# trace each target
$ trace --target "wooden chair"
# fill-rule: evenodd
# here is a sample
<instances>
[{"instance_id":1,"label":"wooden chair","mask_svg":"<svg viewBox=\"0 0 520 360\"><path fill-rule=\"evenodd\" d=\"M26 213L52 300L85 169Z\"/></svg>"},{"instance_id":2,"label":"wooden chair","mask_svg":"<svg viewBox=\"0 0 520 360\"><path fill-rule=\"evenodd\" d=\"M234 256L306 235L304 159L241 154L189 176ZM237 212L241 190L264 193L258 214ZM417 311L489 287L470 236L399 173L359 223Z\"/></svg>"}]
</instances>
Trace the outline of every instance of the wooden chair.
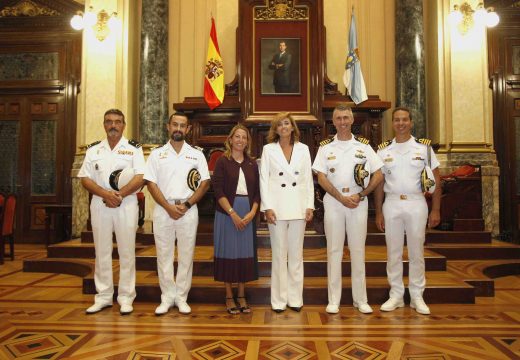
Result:
<instances>
[{"instance_id":1,"label":"wooden chair","mask_svg":"<svg viewBox=\"0 0 520 360\"><path fill-rule=\"evenodd\" d=\"M0 237L0 263L3 263L4 259L4 256L10 256L11 260L14 260L14 229L16 210L16 196L13 194L9 194L5 199L2 214L2 223ZM6 238L9 242L10 252L9 254L5 253L5 246Z\"/></svg>"}]
</instances>

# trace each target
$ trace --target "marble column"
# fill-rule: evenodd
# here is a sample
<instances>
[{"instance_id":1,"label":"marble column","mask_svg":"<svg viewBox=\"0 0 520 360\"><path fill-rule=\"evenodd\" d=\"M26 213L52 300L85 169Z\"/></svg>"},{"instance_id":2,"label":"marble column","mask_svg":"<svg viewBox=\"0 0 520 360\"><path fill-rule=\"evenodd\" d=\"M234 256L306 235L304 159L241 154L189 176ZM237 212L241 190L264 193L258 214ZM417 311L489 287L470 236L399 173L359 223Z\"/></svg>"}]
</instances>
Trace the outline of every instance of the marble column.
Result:
<instances>
[{"instance_id":1,"label":"marble column","mask_svg":"<svg viewBox=\"0 0 520 360\"><path fill-rule=\"evenodd\" d=\"M425 75L424 46L423 38L424 34L423 17L423 0L396 0L395 8L396 10L396 17L395 21L396 27L396 47L395 51L396 55L396 106L402 106L410 108L412 112L414 124L414 136L421 138L426 136L426 108Z\"/></svg>"},{"instance_id":2,"label":"marble column","mask_svg":"<svg viewBox=\"0 0 520 360\"><path fill-rule=\"evenodd\" d=\"M161 144L166 142L167 136L164 124L167 122L169 113L168 98L168 0L142 0L141 35L140 70L139 125L140 142L147 144Z\"/></svg>"}]
</instances>

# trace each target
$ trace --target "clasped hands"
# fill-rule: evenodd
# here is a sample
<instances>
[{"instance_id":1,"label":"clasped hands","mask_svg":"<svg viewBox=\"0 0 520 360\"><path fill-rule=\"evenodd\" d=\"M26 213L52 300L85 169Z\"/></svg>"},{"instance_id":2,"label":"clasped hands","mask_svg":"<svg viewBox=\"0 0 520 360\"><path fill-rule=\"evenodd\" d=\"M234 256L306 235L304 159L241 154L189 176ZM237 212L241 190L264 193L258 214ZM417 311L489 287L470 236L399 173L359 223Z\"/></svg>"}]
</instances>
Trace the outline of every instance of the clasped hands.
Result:
<instances>
[{"instance_id":1,"label":"clasped hands","mask_svg":"<svg viewBox=\"0 0 520 360\"><path fill-rule=\"evenodd\" d=\"M118 208L123 200L123 196L119 193L121 192L115 191L107 190L104 197L103 198L103 202L107 207L112 208Z\"/></svg>"},{"instance_id":2,"label":"clasped hands","mask_svg":"<svg viewBox=\"0 0 520 360\"><path fill-rule=\"evenodd\" d=\"M184 216L187 211L189 210L185 204L178 204L180 205L172 204L168 204L168 205L165 209L169 215L172 219L177 220Z\"/></svg>"},{"instance_id":3,"label":"clasped hands","mask_svg":"<svg viewBox=\"0 0 520 360\"><path fill-rule=\"evenodd\" d=\"M351 209L357 208L360 202L360 196L357 194L352 194L354 195L350 195L344 196L346 195L340 195L340 198L337 200L344 206Z\"/></svg>"},{"instance_id":4,"label":"clasped hands","mask_svg":"<svg viewBox=\"0 0 520 360\"><path fill-rule=\"evenodd\" d=\"M254 219L255 215L255 213L251 211L249 212L242 218L234 211L230 214L230 216L237 230L241 231L245 229L248 224Z\"/></svg>"}]
</instances>

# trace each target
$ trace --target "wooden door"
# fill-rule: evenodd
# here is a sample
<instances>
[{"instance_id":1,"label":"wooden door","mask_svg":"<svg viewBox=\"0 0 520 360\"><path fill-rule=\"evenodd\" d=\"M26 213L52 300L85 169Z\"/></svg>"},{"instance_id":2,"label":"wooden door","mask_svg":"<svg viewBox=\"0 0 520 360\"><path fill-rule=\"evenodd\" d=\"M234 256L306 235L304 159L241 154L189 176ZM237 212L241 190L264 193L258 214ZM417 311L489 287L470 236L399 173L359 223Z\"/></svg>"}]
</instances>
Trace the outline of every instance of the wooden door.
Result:
<instances>
[{"instance_id":1,"label":"wooden door","mask_svg":"<svg viewBox=\"0 0 520 360\"><path fill-rule=\"evenodd\" d=\"M72 203L71 170L76 148L76 127L77 111L76 100L80 82L81 64L81 33L70 28L70 18L84 6L72 0L34 0L30 2L0 1L1 20L0 28L0 191L17 194L16 242L44 242L44 206L56 204L68 204Z\"/></svg>"},{"instance_id":2,"label":"wooden door","mask_svg":"<svg viewBox=\"0 0 520 360\"><path fill-rule=\"evenodd\" d=\"M501 238L508 241L520 242L520 2L504 1L500 2L492 1L485 5L497 5L503 7L497 9L500 19L500 24L494 29L488 30L488 43L490 84L493 92L493 102L494 142L500 169L500 224Z\"/></svg>"}]
</instances>

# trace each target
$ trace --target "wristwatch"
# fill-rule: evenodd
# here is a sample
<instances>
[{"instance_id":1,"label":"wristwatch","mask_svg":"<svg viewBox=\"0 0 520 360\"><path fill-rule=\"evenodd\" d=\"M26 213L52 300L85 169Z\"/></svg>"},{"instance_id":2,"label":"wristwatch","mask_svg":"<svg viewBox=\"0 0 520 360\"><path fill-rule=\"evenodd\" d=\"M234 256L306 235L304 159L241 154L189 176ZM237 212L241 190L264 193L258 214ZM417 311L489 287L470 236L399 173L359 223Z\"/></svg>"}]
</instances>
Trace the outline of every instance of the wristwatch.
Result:
<instances>
[{"instance_id":1,"label":"wristwatch","mask_svg":"<svg viewBox=\"0 0 520 360\"><path fill-rule=\"evenodd\" d=\"M362 194L362 192L360 192L356 195L358 195L360 199L360 201L363 201L365 199L365 195Z\"/></svg>"},{"instance_id":2,"label":"wristwatch","mask_svg":"<svg viewBox=\"0 0 520 360\"><path fill-rule=\"evenodd\" d=\"M190 209L192 205L188 202L190 201L185 201L184 204L188 209Z\"/></svg>"}]
</instances>

